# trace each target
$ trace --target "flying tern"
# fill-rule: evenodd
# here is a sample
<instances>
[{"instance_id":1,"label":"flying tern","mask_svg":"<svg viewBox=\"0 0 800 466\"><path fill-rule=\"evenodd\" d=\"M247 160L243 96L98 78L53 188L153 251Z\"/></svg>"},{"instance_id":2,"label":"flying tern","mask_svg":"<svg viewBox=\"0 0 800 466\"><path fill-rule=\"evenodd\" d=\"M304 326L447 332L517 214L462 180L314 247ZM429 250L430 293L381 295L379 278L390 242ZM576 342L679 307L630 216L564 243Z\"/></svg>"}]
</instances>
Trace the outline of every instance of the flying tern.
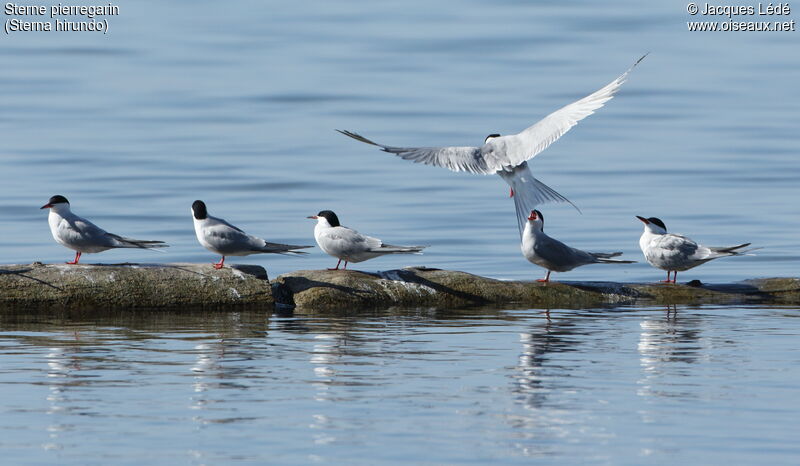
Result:
<instances>
[{"instance_id":1,"label":"flying tern","mask_svg":"<svg viewBox=\"0 0 800 466\"><path fill-rule=\"evenodd\" d=\"M73 213L70 208L70 203L64 196L56 195L51 197L47 203L40 209L49 209L48 220L52 236L59 244L76 251L74 260L66 264L78 264L82 253L97 253L115 248L134 248L147 249L168 247L163 241L141 240L127 238L107 232L89 221Z\"/></svg>"},{"instance_id":2,"label":"flying tern","mask_svg":"<svg viewBox=\"0 0 800 466\"><path fill-rule=\"evenodd\" d=\"M208 215L206 204L202 200L197 200L192 204L191 209L196 236L200 244L211 252L222 256L220 261L214 264L215 270L224 267L225 256L244 256L262 253L272 253L290 255L308 254L306 252L294 250L312 247L267 242L261 238L247 234L239 228L220 218Z\"/></svg>"},{"instance_id":3,"label":"flying tern","mask_svg":"<svg viewBox=\"0 0 800 466\"><path fill-rule=\"evenodd\" d=\"M537 210L533 210L528 217L523 233L521 246L522 252L528 261L547 269L546 277L537 281L548 283L552 272L565 272L584 265L598 263L606 263L625 264L634 263L634 261L610 259L621 255L621 252L603 253L588 252L573 248L549 236L543 232L544 220L542 213Z\"/></svg>"},{"instance_id":4,"label":"flying tern","mask_svg":"<svg viewBox=\"0 0 800 466\"><path fill-rule=\"evenodd\" d=\"M348 262L356 263L388 254L401 254L420 253L427 246L399 246L386 244L380 239L364 235L350 228L341 225L336 214L329 210L324 210L315 215L306 217L317 220L314 231L316 242L323 251L339 260L335 268L328 270L338 270L341 262L345 261L344 268L345 270Z\"/></svg>"},{"instance_id":5,"label":"flying tern","mask_svg":"<svg viewBox=\"0 0 800 466\"><path fill-rule=\"evenodd\" d=\"M509 184L517 213L519 231L521 236L529 212L543 202L567 202L579 210L572 202L534 177L527 162L549 146L584 118L592 114L615 95L636 65L644 59L645 54L624 73L597 91L556 111L519 133L511 135L489 134L481 147L464 146L442 147L397 147L380 144L351 131L336 130L361 142L377 146L384 151L414 162L443 167L456 172L469 172L477 174L496 174Z\"/></svg>"},{"instance_id":6,"label":"flying tern","mask_svg":"<svg viewBox=\"0 0 800 466\"><path fill-rule=\"evenodd\" d=\"M685 271L715 259L722 257L743 255L758 248L741 250L752 243L746 243L729 247L706 247L684 236L667 232L664 222L658 218L653 217L647 218L636 216L644 225L644 230L639 241L640 247L648 263L657 268L667 271L667 278L664 283L676 283L677 271ZM670 272L675 272L671 281Z\"/></svg>"}]
</instances>

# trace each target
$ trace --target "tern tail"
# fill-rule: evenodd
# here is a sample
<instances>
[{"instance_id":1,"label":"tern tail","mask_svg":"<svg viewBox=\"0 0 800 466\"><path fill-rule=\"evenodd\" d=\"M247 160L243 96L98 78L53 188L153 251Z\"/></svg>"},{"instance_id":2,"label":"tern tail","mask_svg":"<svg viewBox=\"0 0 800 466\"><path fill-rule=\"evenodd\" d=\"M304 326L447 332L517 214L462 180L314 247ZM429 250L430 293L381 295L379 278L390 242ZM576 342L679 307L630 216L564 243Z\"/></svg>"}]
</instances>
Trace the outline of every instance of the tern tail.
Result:
<instances>
[{"instance_id":1,"label":"tern tail","mask_svg":"<svg viewBox=\"0 0 800 466\"><path fill-rule=\"evenodd\" d=\"M579 212L581 212L579 208L568 199L534 177L528 167L527 161L514 168L512 172L501 171L497 173L510 185L512 191L517 215L519 232L521 236L530 213L533 210L539 205L545 203L567 203L571 205Z\"/></svg>"},{"instance_id":2,"label":"tern tail","mask_svg":"<svg viewBox=\"0 0 800 466\"><path fill-rule=\"evenodd\" d=\"M762 249L761 247L742 249L750 245L752 243L746 243L735 246L727 247L708 247L714 254L711 258L716 258L721 257L732 256L747 255L751 252L757 250Z\"/></svg>"},{"instance_id":3,"label":"tern tail","mask_svg":"<svg viewBox=\"0 0 800 466\"><path fill-rule=\"evenodd\" d=\"M383 254L402 254L406 253L411 254L421 254L422 250L428 246L400 246L384 244L377 248L371 248L370 251L371 252Z\"/></svg>"},{"instance_id":4,"label":"tern tail","mask_svg":"<svg viewBox=\"0 0 800 466\"><path fill-rule=\"evenodd\" d=\"M597 258L597 263L605 263L624 264L628 264L635 263L638 261L626 260L607 259L603 258Z\"/></svg>"},{"instance_id":5,"label":"tern tail","mask_svg":"<svg viewBox=\"0 0 800 466\"><path fill-rule=\"evenodd\" d=\"M600 253L590 252L589 254L594 257L597 263L610 263L625 264L636 263L636 261L625 260L611 259L611 258L620 256L623 252L604 253Z\"/></svg>"},{"instance_id":6,"label":"tern tail","mask_svg":"<svg viewBox=\"0 0 800 466\"><path fill-rule=\"evenodd\" d=\"M289 255L304 255L309 253L303 251L296 251L296 249L302 249L314 247L312 246L290 245L278 243L265 242L263 247L257 250L258 252L267 253L271 253Z\"/></svg>"},{"instance_id":7,"label":"tern tail","mask_svg":"<svg viewBox=\"0 0 800 466\"><path fill-rule=\"evenodd\" d=\"M162 241L150 240L141 240L123 237L114 234L108 233L108 235L118 242L113 247L120 248L134 248L149 249L169 247L169 245Z\"/></svg>"}]
</instances>

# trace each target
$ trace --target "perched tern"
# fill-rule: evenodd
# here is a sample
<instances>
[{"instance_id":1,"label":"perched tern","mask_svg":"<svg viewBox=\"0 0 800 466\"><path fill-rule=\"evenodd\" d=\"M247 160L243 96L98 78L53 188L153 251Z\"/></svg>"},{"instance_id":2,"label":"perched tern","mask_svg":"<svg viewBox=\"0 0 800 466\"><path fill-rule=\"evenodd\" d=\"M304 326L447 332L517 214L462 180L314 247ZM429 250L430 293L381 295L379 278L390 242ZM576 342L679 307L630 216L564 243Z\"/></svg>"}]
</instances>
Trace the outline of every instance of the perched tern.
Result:
<instances>
[{"instance_id":1,"label":"perched tern","mask_svg":"<svg viewBox=\"0 0 800 466\"><path fill-rule=\"evenodd\" d=\"M548 283L552 271L559 272L565 272L584 265L598 263L606 263L625 264L634 263L634 261L610 259L621 255L621 252L607 253L600 253L588 252L573 248L549 236L543 232L544 219L542 213L537 210L533 210L528 217L522 237L521 250L527 260L548 270L545 278L536 281Z\"/></svg>"},{"instance_id":2,"label":"perched tern","mask_svg":"<svg viewBox=\"0 0 800 466\"><path fill-rule=\"evenodd\" d=\"M315 215L306 218L318 220L314 230L316 242L324 252L339 259L335 268L328 270L338 270L341 262L345 261L344 268L345 270L348 262L356 263L388 254L397 254L420 253L427 246L398 246L386 244L380 239L364 235L350 228L341 225L336 214L329 210L324 210Z\"/></svg>"},{"instance_id":3,"label":"perched tern","mask_svg":"<svg viewBox=\"0 0 800 466\"><path fill-rule=\"evenodd\" d=\"M82 253L97 253L115 248L135 248L146 249L168 247L163 241L141 240L122 237L105 231L89 221L71 212L69 201L64 196L56 195L51 197L47 203L40 209L49 209L48 220L52 236L59 244L76 251L75 259L67 264L78 264Z\"/></svg>"},{"instance_id":4,"label":"perched tern","mask_svg":"<svg viewBox=\"0 0 800 466\"><path fill-rule=\"evenodd\" d=\"M685 271L717 258L742 255L755 249L739 250L752 244L746 243L740 245L728 247L706 247L684 236L667 232L667 228L662 220L654 217L647 218L636 216L644 225L644 230L639 241L640 247L648 263L655 267L667 271L667 278L664 283L676 283L677 271ZM670 272L674 272L674 277L670 281Z\"/></svg>"},{"instance_id":5,"label":"perched tern","mask_svg":"<svg viewBox=\"0 0 800 466\"><path fill-rule=\"evenodd\" d=\"M204 202L196 199L192 205L191 209L196 236L200 244L211 252L221 255L221 260L217 263L213 264L215 269L220 269L224 266L225 256L244 256L262 253L271 253L291 255L307 254L306 252L294 250L312 247L267 242L261 238L247 234L242 230L222 219L208 215L207 208Z\"/></svg>"},{"instance_id":6,"label":"perched tern","mask_svg":"<svg viewBox=\"0 0 800 466\"><path fill-rule=\"evenodd\" d=\"M517 213L519 231L521 236L529 212L543 202L568 202L578 209L572 202L534 177L526 162L541 152L584 118L592 114L612 98L626 80L629 74L645 55L630 67L627 71L599 90L554 112L517 134L502 136L494 133L486 137L483 145L479 147L464 146L458 147L394 147L377 143L354 132L337 130L341 133L361 142L377 146L384 151L414 162L443 167L456 172L464 171L479 174L497 174L509 184Z\"/></svg>"}]
</instances>

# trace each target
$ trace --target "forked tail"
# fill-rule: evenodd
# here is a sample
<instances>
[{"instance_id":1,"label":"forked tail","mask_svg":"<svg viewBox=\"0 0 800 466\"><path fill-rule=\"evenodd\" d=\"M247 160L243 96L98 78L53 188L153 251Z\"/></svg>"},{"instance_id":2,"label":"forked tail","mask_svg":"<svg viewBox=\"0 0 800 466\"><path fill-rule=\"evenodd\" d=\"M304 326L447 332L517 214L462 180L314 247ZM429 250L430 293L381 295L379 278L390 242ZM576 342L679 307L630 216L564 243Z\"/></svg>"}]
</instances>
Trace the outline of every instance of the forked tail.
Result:
<instances>
[{"instance_id":1,"label":"forked tail","mask_svg":"<svg viewBox=\"0 0 800 466\"><path fill-rule=\"evenodd\" d=\"M140 240L122 237L121 236L109 233L108 235L115 239L118 244L114 247L121 248L132 248L151 249L169 247L169 245L162 241L150 240Z\"/></svg>"},{"instance_id":2,"label":"forked tail","mask_svg":"<svg viewBox=\"0 0 800 466\"><path fill-rule=\"evenodd\" d=\"M383 254L421 254L423 249L424 249L428 246L400 246L384 244L379 247L370 249L371 253L372 252Z\"/></svg>"},{"instance_id":3,"label":"forked tail","mask_svg":"<svg viewBox=\"0 0 800 466\"><path fill-rule=\"evenodd\" d=\"M626 260L607 259L601 258L597 258L597 263L605 263L624 264L628 264L635 263L638 261Z\"/></svg>"},{"instance_id":4,"label":"forked tail","mask_svg":"<svg viewBox=\"0 0 800 466\"><path fill-rule=\"evenodd\" d=\"M622 255L622 252L604 253L598 253L590 252L589 254L594 257L597 263L608 263L625 264L636 263L636 261L624 260L612 259L610 258L616 257Z\"/></svg>"},{"instance_id":5,"label":"forked tail","mask_svg":"<svg viewBox=\"0 0 800 466\"><path fill-rule=\"evenodd\" d=\"M756 250L763 249L759 247L745 249L741 249L750 245L752 243L746 243L735 246L727 247L712 247L708 248L714 253L715 253L716 257L731 256L746 255L751 252Z\"/></svg>"},{"instance_id":6,"label":"forked tail","mask_svg":"<svg viewBox=\"0 0 800 466\"><path fill-rule=\"evenodd\" d=\"M568 199L534 177L530 171L527 162L525 162L514 168L513 172L507 172L503 171L498 173L509 185L513 191L513 196L517 217L520 236L522 236L527 219L531 211L535 209L539 205L545 203L567 203L571 205L579 212L581 212L579 208Z\"/></svg>"},{"instance_id":7,"label":"forked tail","mask_svg":"<svg viewBox=\"0 0 800 466\"><path fill-rule=\"evenodd\" d=\"M310 248L314 246L308 246L290 245L278 243L265 242L263 247L259 249L260 252L269 253L281 254L286 255L304 255L309 253L302 251L296 251L296 249Z\"/></svg>"}]
</instances>

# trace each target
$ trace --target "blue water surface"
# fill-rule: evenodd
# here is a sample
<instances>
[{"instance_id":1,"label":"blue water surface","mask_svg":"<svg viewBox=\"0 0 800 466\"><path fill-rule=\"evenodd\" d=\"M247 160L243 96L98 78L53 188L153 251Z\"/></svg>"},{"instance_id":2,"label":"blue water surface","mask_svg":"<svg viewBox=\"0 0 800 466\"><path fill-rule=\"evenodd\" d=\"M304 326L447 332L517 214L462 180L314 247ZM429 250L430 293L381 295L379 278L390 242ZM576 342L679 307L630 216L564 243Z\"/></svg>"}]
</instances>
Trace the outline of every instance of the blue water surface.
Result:
<instances>
[{"instance_id":1,"label":"blue water surface","mask_svg":"<svg viewBox=\"0 0 800 466\"><path fill-rule=\"evenodd\" d=\"M456 269L502 279L534 279L545 273L521 257L513 205L499 177L461 174L408 162L342 136L333 129L351 129L388 145L479 145L489 133L516 133L547 114L605 85L649 51L617 96L532 161L533 173L581 207L583 215L566 205L542 205L548 233L578 248L621 252L640 264L585 267L554 278L576 280L654 281L663 275L640 260L638 215L661 217L669 228L713 246L751 242L763 248L754 256L717 260L678 277L713 282L798 274L800 105L800 37L798 32L688 32L687 2L584 1L292 2L139 1L122 2L108 33L20 32L0 36L0 259L4 263L63 262L73 254L52 241L42 206L54 193L68 196L75 211L116 234L170 242L165 253L122 249L83 257L82 262L216 262L195 240L189 209L196 198L207 202L210 212L271 241L313 245L311 214L332 208L345 224L393 243L431 245L422 256L391 256L356 265L373 271L413 265ZM59 315L0 312L0 452L9 464L311 464L531 464L798 464L798 321L797 308L730 307L567 310L539 310L403 311L365 315L271 316L270 312L162 313ZM251 256L228 261L266 265L271 277L291 270L330 267L336 262L315 248L307 258Z\"/></svg>"},{"instance_id":2,"label":"blue water surface","mask_svg":"<svg viewBox=\"0 0 800 466\"><path fill-rule=\"evenodd\" d=\"M800 414L796 399L800 374L800 316L797 309L745 307L674 307L570 310L410 312L376 313L366 316L302 316L265 318L263 312L126 314L104 317L1 316L0 324L0 450L8 464L110 464L313 464L626 464L796 464L800 454L796 436Z\"/></svg>"},{"instance_id":3,"label":"blue water surface","mask_svg":"<svg viewBox=\"0 0 800 466\"><path fill-rule=\"evenodd\" d=\"M16 32L1 38L0 125L4 140L0 151L0 247L4 263L65 261L72 254L52 241L41 206L53 193L68 196L75 211L114 233L169 241L167 254L122 250L84 257L83 261L216 261L194 239L188 206L196 199L205 199L211 212L270 240L313 245L312 223L304 218L323 209L335 210L345 224L394 243L430 244L425 256L392 256L361 265L367 271L417 265L459 269L500 278L531 279L544 273L521 257L508 188L498 177L464 174L410 163L339 135L334 129L350 129L393 145L479 145L488 133L515 133L554 110L607 84L646 52L650 52L615 98L532 161L535 174L582 207L583 216L567 205L544 205L548 232L574 246L597 251L620 251L638 259L639 215L661 217L670 229L714 246L751 242L764 248L758 256L718 261L691 272L691 278L720 282L761 276L796 275L798 258L799 131L800 34L793 32L689 33L684 2L639 2L370 2L158 2L145 0L120 4L120 16L109 17L110 33ZM654 280L662 274L643 263L627 266L592 266L569 273L569 279ZM317 249L307 259L253 256L238 261L266 265L271 274L334 265Z\"/></svg>"}]
</instances>

